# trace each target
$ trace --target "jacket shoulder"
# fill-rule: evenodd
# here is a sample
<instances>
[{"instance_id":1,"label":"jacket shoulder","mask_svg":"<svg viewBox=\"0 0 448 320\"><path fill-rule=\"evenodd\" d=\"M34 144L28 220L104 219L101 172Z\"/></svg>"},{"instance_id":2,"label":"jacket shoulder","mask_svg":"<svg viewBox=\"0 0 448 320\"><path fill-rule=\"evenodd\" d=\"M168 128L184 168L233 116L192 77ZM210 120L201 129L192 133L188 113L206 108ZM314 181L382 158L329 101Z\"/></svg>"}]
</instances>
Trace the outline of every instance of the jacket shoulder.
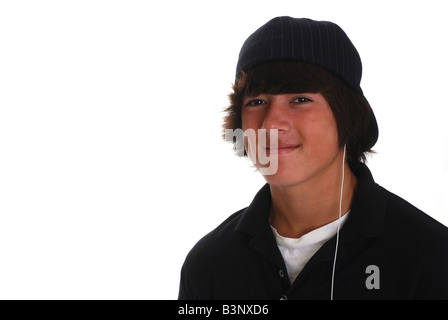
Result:
<instances>
[{"instance_id":1,"label":"jacket shoulder","mask_svg":"<svg viewBox=\"0 0 448 320\"><path fill-rule=\"evenodd\" d=\"M246 208L244 208L234 213L213 230L200 239L193 247L188 254L182 267L181 274L181 278L179 295L179 299L209 299L208 293L213 291L210 280L217 267L222 267L220 260L223 260L223 252L230 252L239 247L241 234L234 232Z\"/></svg>"},{"instance_id":2,"label":"jacket shoulder","mask_svg":"<svg viewBox=\"0 0 448 320\"><path fill-rule=\"evenodd\" d=\"M399 260L402 265L401 273L412 275L407 281L406 287L411 285L414 299L448 299L448 258L448 228L408 202L396 195L384 189L383 190L386 201L386 236L388 249L395 254L389 258L392 260Z\"/></svg>"},{"instance_id":3,"label":"jacket shoulder","mask_svg":"<svg viewBox=\"0 0 448 320\"><path fill-rule=\"evenodd\" d=\"M246 208L244 208L236 212L231 215L214 229L207 234L198 241L191 250L187 257L190 256L195 256L199 255L208 257L212 255L213 252L216 252L217 247L227 244L234 236L234 232Z\"/></svg>"},{"instance_id":4,"label":"jacket shoulder","mask_svg":"<svg viewBox=\"0 0 448 320\"><path fill-rule=\"evenodd\" d=\"M448 240L448 227L439 222L427 214L399 196L389 191L384 188L380 187L384 195L386 202L386 210L388 214L387 217L392 227L396 228L397 232L400 231L412 235L413 238L420 238L420 240Z\"/></svg>"}]
</instances>

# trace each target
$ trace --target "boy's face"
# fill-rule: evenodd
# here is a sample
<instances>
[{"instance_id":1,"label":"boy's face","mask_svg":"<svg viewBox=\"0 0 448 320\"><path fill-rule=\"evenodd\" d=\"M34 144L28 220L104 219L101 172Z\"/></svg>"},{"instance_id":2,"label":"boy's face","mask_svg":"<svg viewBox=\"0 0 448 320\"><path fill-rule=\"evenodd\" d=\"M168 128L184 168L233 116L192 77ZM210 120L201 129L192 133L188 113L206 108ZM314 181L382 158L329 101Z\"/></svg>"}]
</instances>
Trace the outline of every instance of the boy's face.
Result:
<instances>
[{"instance_id":1,"label":"boy's face","mask_svg":"<svg viewBox=\"0 0 448 320\"><path fill-rule=\"evenodd\" d=\"M245 97L242 107L242 131L249 130L267 129L267 144L257 139L266 149L266 154L269 158L271 152L278 152L278 168L276 174L264 176L268 183L274 186L286 186L299 184L308 181L333 166L337 166L340 150L338 143L338 134L336 121L328 103L321 93L305 93L301 94L281 94L277 95L263 94L253 97ZM278 149L269 149L269 129L278 129ZM261 165L252 159L257 168Z\"/></svg>"}]
</instances>

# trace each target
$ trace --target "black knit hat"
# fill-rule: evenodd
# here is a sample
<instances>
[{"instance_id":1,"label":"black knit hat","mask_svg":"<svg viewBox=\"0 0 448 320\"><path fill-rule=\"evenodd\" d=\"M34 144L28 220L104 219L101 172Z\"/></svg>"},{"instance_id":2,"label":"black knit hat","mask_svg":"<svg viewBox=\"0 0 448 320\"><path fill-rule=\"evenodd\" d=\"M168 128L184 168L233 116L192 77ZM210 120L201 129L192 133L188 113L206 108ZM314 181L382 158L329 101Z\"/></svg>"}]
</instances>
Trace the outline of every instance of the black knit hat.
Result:
<instances>
[{"instance_id":1,"label":"black knit hat","mask_svg":"<svg viewBox=\"0 0 448 320\"><path fill-rule=\"evenodd\" d=\"M362 70L361 59L356 49L344 31L337 25L331 22L317 21L304 18L292 18L287 16L274 18L254 32L244 43L240 52L236 72L237 78L241 71L246 71L251 67L260 63L276 60L298 60L311 63L323 67L339 76L358 92L362 93L360 85Z\"/></svg>"}]
</instances>

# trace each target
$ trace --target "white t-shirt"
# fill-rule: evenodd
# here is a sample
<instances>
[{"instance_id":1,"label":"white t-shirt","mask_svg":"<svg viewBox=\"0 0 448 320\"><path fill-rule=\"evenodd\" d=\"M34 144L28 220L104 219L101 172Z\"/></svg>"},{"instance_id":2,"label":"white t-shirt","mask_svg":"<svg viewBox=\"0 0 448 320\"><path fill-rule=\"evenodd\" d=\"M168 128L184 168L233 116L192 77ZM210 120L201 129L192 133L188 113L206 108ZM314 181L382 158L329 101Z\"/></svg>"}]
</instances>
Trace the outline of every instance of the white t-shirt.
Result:
<instances>
[{"instance_id":1,"label":"white t-shirt","mask_svg":"<svg viewBox=\"0 0 448 320\"><path fill-rule=\"evenodd\" d=\"M285 262L291 285L295 279L312 256L321 248L324 243L330 239L336 234L338 225L338 220L335 221L316 229L306 234L299 238L289 238L279 235L276 229L271 226L278 246ZM350 211L341 217L340 226L341 228L346 220Z\"/></svg>"}]
</instances>

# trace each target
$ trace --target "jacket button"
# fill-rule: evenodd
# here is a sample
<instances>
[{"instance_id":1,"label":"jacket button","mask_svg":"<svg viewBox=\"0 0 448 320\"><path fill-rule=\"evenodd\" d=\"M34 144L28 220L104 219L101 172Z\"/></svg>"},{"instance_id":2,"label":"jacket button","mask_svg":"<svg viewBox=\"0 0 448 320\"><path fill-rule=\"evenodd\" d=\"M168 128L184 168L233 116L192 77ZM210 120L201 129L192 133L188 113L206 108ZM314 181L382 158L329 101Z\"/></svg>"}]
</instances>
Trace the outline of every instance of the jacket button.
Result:
<instances>
[{"instance_id":1,"label":"jacket button","mask_svg":"<svg viewBox=\"0 0 448 320\"><path fill-rule=\"evenodd\" d=\"M279 276L282 278L286 277L285 276L284 272L281 268L279 271Z\"/></svg>"}]
</instances>

